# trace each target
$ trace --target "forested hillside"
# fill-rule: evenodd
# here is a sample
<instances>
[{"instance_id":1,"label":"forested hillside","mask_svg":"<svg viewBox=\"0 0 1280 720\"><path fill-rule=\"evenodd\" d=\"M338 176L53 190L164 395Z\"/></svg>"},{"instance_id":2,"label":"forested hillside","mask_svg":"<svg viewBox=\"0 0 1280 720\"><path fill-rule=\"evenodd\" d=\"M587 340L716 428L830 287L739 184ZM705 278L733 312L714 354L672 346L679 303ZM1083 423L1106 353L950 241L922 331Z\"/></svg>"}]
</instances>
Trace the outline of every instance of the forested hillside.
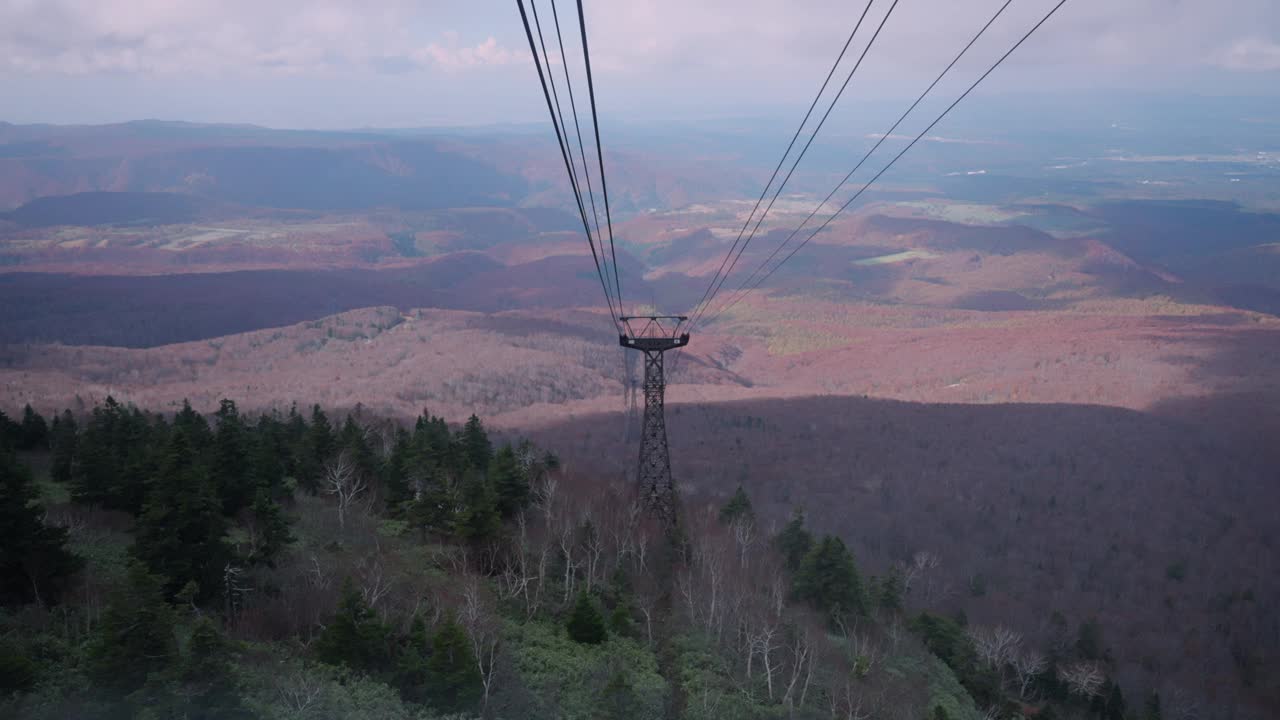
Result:
<instances>
[{"instance_id":1,"label":"forested hillside","mask_svg":"<svg viewBox=\"0 0 1280 720\"><path fill-rule=\"evenodd\" d=\"M108 401L85 416L65 412L49 422L29 407L15 421L0 415L0 530L6 539L0 559L0 716L19 718L806 718L1179 717L1156 694L1127 695L1109 678L1110 660L1093 626L1065 627L1052 647L1036 647L1011 630L917 609L932 567L926 555L876 577L866 575L841 537L813 535L800 510L781 528L766 528L741 489L723 504L686 498L683 519L673 534L652 521L626 487L574 474L542 447L492 438L475 415L461 428L425 413L409 428L359 412L332 419L320 408L248 417L229 400L209 419L187 407L169 417Z\"/></svg>"}]
</instances>

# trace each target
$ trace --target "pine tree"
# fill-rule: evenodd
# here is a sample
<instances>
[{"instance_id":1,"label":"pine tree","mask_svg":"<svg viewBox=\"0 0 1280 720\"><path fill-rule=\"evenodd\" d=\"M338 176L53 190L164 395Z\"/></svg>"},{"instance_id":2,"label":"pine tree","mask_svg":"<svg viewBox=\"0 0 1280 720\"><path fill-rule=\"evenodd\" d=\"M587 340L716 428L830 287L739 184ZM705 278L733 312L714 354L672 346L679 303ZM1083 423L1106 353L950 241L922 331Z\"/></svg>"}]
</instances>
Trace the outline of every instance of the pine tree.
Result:
<instances>
[{"instance_id":1,"label":"pine tree","mask_svg":"<svg viewBox=\"0 0 1280 720\"><path fill-rule=\"evenodd\" d=\"M840 538L828 535L804 557L794 578L795 594L799 599L806 600L835 617L839 617L851 613L865 615L867 611L866 597L852 556Z\"/></svg>"},{"instance_id":2,"label":"pine tree","mask_svg":"<svg viewBox=\"0 0 1280 720\"><path fill-rule=\"evenodd\" d=\"M1162 715L1161 700L1157 691L1153 690L1148 696L1145 703L1144 720L1162 720Z\"/></svg>"},{"instance_id":3,"label":"pine tree","mask_svg":"<svg viewBox=\"0 0 1280 720\"><path fill-rule=\"evenodd\" d=\"M63 411L62 415L54 419L50 431L50 443L52 451L51 471L51 479L59 483L70 483L72 475L72 469L78 441L78 426L69 409Z\"/></svg>"},{"instance_id":4,"label":"pine tree","mask_svg":"<svg viewBox=\"0 0 1280 720\"><path fill-rule=\"evenodd\" d=\"M466 461L474 468L482 472L487 470L493 454L492 445L484 428L479 418L473 414L469 418L461 432L460 440Z\"/></svg>"},{"instance_id":5,"label":"pine tree","mask_svg":"<svg viewBox=\"0 0 1280 720\"><path fill-rule=\"evenodd\" d=\"M196 452L202 452L208 448L212 442L213 436L206 418L194 411L189 401L184 399L182 408L175 416L173 425L175 429L185 432L189 442Z\"/></svg>"},{"instance_id":6,"label":"pine tree","mask_svg":"<svg viewBox=\"0 0 1280 720\"><path fill-rule=\"evenodd\" d=\"M459 538L479 542L492 538L497 535L501 527L501 518L498 512L497 497L487 479L478 472L472 471L467 473L461 488L461 502L462 510L455 516L453 534Z\"/></svg>"},{"instance_id":7,"label":"pine tree","mask_svg":"<svg viewBox=\"0 0 1280 720\"><path fill-rule=\"evenodd\" d=\"M20 431L20 440L19 447L24 450L47 449L49 445L49 430L45 419L31 407L28 403L24 408Z\"/></svg>"},{"instance_id":8,"label":"pine tree","mask_svg":"<svg viewBox=\"0 0 1280 720\"><path fill-rule=\"evenodd\" d=\"M21 444L22 434L21 425L13 421L2 411L0 411L0 451L7 450L17 450Z\"/></svg>"},{"instance_id":9,"label":"pine tree","mask_svg":"<svg viewBox=\"0 0 1280 720\"><path fill-rule=\"evenodd\" d=\"M431 655L427 663L427 684L431 705L442 712L463 712L474 707L482 692L482 678L465 631L450 612L440 624L433 639Z\"/></svg>"},{"instance_id":10,"label":"pine tree","mask_svg":"<svg viewBox=\"0 0 1280 720\"><path fill-rule=\"evenodd\" d=\"M530 487L527 477L519 464L515 453L510 445L505 445L495 454L490 466L489 473L497 498L497 508L502 518L510 518L529 505L530 499Z\"/></svg>"},{"instance_id":11,"label":"pine tree","mask_svg":"<svg viewBox=\"0 0 1280 720\"><path fill-rule=\"evenodd\" d=\"M234 401L223 399L215 416L218 422L213 441L211 471L224 514L234 516L254 500L255 488L249 472L249 443L247 430Z\"/></svg>"},{"instance_id":12,"label":"pine tree","mask_svg":"<svg viewBox=\"0 0 1280 720\"><path fill-rule=\"evenodd\" d=\"M172 611L165 599L163 578L150 574L143 563L134 562L129 565L125 582L112 592L87 652L87 668L90 679L99 687L127 694L142 687L151 673L164 671L177 657Z\"/></svg>"},{"instance_id":13,"label":"pine tree","mask_svg":"<svg viewBox=\"0 0 1280 720\"><path fill-rule=\"evenodd\" d=\"M390 657L390 630L377 616L364 600L351 579L347 577L342 586L342 596L337 613L331 622L327 624L317 643L317 656L324 662L334 665L344 665L361 671L378 672L388 668Z\"/></svg>"},{"instance_id":14,"label":"pine tree","mask_svg":"<svg viewBox=\"0 0 1280 720\"><path fill-rule=\"evenodd\" d=\"M399 688L404 699L417 703L426 703L428 699L428 689L426 685L428 678L428 658L431 647L425 623L421 616L415 614L411 622L409 633L396 658L395 667L395 683Z\"/></svg>"},{"instance_id":15,"label":"pine tree","mask_svg":"<svg viewBox=\"0 0 1280 720\"><path fill-rule=\"evenodd\" d=\"M61 581L74 574L84 562L66 548L68 533L66 529L47 525L43 522L43 509L37 502L37 492L29 470L7 451L0 450L0 567L0 604L31 601L50 602L56 599Z\"/></svg>"},{"instance_id":16,"label":"pine tree","mask_svg":"<svg viewBox=\"0 0 1280 720\"><path fill-rule=\"evenodd\" d=\"M569 637L580 644L599 644L607 640L607 631L603 617L595 604L585 592L580 592L567 624Z\"/></svg>"},{"instance_id":17,"label":"pine tree","mask_svg":"<svg viewBox=\"0 0 1280 720\"><path fill-rule=\"evenodd\" d=\"M788 569L794 573L799 569L801 562L810 551L813 545L813 538L804 525L804 512L798 508L793 513L792 518L776 537L774 541L775 546L785 559Z\"/></svg>"},{"instance_id":18,"label":"pine tree","mask_svg":"<svg viewBox=\"0 0 1280 720\"><path fill-rule=\"evenodd\" d=\"M889 612L896 612L902 610L902 580L900 572L894 566L886 575L880 583L877 601L878 606L883 610Z\"/></svg>"},{"instance_id":19,"label":"pine tree","mask_svg":"<svg viewBox=\"0 0 1280 720\"><path fill-rule=\"evenodd\" d=\"M720 510L719 519L722 524L729 525L741 518L749 522L755 522L755 514L750 500L743 487L739 485L735 493Z\"/></svg>"},{"instance_id":20,"label":"pine tree","mask_svg":"<svg viewBox=\"0 0 1280 720\"><path fill-rule=\"evenodd\" d=\"M406 512L407 506L414 498L414 490L410 483L410 475L412 463L412 451L409 433L401 427L397 432L390 456L384 464L382 470L382 483L387 511L394 517L400 517Z\"/></svg>"},{"instance_id":21,"label":"pine tree","mask_svg":"<svg viewBox=\"0 0 1280 720\"><path fill-rule=\"evenodd\" d=\"M251 564L261 564L274 568L275 560L279 553L296 539L291 532L289 523L280 504L275 501L266 485L260 485L250 510L255 529L254 541L248 559Z\"/></svg>"},{"instance_id":22,"label":"pine tree","mask_svg":"<svg viewBox=\"0 0 1280 720\"><path fill-rule=\"evenodd\" d=\"M176 694L181 701L173 715L188 720L234 720L253 717L243 706L234 669L231 649L227 641L208 617L202 617L193 630L186 654L173 674L172 681L177 685Z\"/></svg>"},{"instance_id":23,"label":"pine tree","mask_svg":"<svg viewBox=\"0 0 1280 720\"><path fill-rule=\"evenodd\" d=\"M222 583L223 572L230 558L229 548L224 540L226 527L219 502L206 471L199 461L185 431L176 429L167 447L162 466L153 483L144 510L137 523L133 554L153 571L167 577L170 596L189 582L196 582L202 601L216 596Z\"/></svg>"}]
</instances>

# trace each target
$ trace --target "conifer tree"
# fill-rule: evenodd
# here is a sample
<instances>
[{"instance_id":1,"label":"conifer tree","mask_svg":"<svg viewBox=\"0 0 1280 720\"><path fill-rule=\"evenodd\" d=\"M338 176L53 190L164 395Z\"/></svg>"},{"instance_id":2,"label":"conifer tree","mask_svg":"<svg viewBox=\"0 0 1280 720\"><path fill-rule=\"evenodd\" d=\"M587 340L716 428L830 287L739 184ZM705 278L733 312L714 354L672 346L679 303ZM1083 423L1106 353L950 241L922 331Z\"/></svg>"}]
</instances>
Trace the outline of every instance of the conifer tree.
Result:
<instances>
[{"instance_id":1,"label":"conifer tree","mask_svg":"<svg viewBox=\"0 0 1280 720\"><path fill-rule=\"evenodd\" d=\"M427 684L431 705L442 712L461 712L473 708L482 693L482 678L465 631L452 613L448 613L437 629L432 642L431 654L427 664Z\"/></svg>"},{"instance_id":2,"label":"conifer tree","mask_svg":"<svg viewBox=\"0 0 1280 720\"><path fill-rule=\"evenodd\" d=\"M607 640L607 631L603 617L593 601L585 592L580 592L574 606L567 624L569 637L580 644L599 644Z\"/></svg>"},{"instance_id":3,"label":"conifer tree","mask_svg":"<svg viewBox=\"0 0 1280 720\"><path fill-rule=\"evenodd\" d=\"M788 569L794 573L799 569L801 562L811 549L813 545L813 537L805 527L803 511L798 508L793 511L792 518L776 537L774 541L775 546L785 559Z\"/></svg>"},{"instance_id":4,"label":"conifer tree","mask_svg":"<svg viewBox=\"0 0 1280 720\"><path fill-rule=\"evenodd\" d=\"M275 560L281 551L295 540L282 507L274 498L266 485L260 485L250 511L255 530L254 541L250 550L249 562L253 564L262 564L274 568Z\"/></svg>"},{"instance_id":5,"label":"conifer tree","mask_svg":"<svg viewBox=\"0 0 1280 720\"><path fill-rule=\"evenodd\" d=\"M1148 696L1145 703L1144 720L1162 720L1162 715L1161 700L1157 691L1153 690Z\"/></svg>"},{"instance_id":6,"label":"conifer tree","mask_svg":"<svg viewBox=\"0 0 1280 720\"><path fill-rule=\"evenodd\" d=\"M0 450L14 450L18 449L21 443L21 425L13 421L2 411L0 411Z\"/></svg>"},{"instance_id":7,"label":"conifer tree","mask_svg":"<svg viewBox=\"0 0 1280 720\"><path fill-rule=\"evenodd\" d=\"M498 511L503 518L510 518L529 505L531 492L528 478L520 466L515 453L510 445L504 445L495 455L491 463L489 473L497 498Z\"/></svg>"},{"instance_id":8,"label":"conifer tree","mask_svg":"<svg viewBox=\"0 0 1280 720\"><path fill-rule=\"evenodd\" d=\"M192 633L185 656L172 674L172 682L176 684L175 693L180 701L173 715L188 720L234 720L253 717L242 705L230 645L208 617L202 617L197 623Z\"/></svg>"},{"instance_id":9,"label":"conifer tree","mask_svg":"<svg viewBox=\"0 0 1280 720\"><path fill-rule=\"evenodd\" d=\"M7 451L0 449L0 604L31 601L50 602L56 599L60 582L77 571L84 562L67 549L68 531L63 528L46 525L43 520L43 509L36 503L37 492L29 470Z\"/></svg>"},{"instance_id":10,"label":"conifer tree","mask_svg":"<svg viewBox=\"0 0 1280 720\"><path fill-rule=\"evenodd\" d=\"M878 590L877 605L883 610L889 612L896 612L902 610L902 578L898 569L894 567L885 575L880 584Z\"/></svg>"},{"instance_id":11,"label":"conifer tree","mask_svg":"<svg viewBox=\"0 0 1280 720\"><path fill-rule=\"evenodd\" d=\"M331 622L327 624L317 643L317 656L324 662L334 665L343 665L368 672L377 672L387 669L390 663L390 632L364 600L351 579L347 577L341 589L342 595L337 613Z\"/></svg>"},{"instance_id":12,"label":"conifer tree","mask_svg":"<svg viewBox=\"0 0 1280 720\"><path fill-rule=\"evenodd\" d=\"M461 433L460 440L466 461L474 468L482 472L487 470L493 454L492 445L480 419L474 414L469 417Z\"/></svg>"},{"instance_id":13,"label":"conifer tree","mask_svg":"<svg viewBox=\"0 0 1280 720\"><path fill-rule=\"evenodd\" d=\"M495 537L501 528L501 518L498 511L497 498L489 481L481 474L473 470L468 472L462 483L461 494L461 510L454 518L454 533L458 538L479 542Z\"/></svg>"},{"instance_id":14,"label":"conifer tree","mask_svg":"<svg viewBox=\"0 0 1280 720\"><path fill-rule=\"evenodd\" d=\"M153 482L144 510L137 523L133 554L153 571L166 577L168 591L172 596L188 582L196 582L200 599L208 599L217 595L230 552L224 538L226 527L219 503L206 470L200 463L185 431L176 428L167 446L161 469Z\"/></svg>"},{"instance_id":15,"label":"conifer tree","mask_svg":"<svg viewBox=\"0 0 1280 720\"><path fill-rule=\"evenodd\" d=\"M410 630L403 646L396 658L394 676L395 682L406 700L417 703L425 703L428 699L428 689L426 685L428 678L428 659L431 648L425 623L420 615L415 614L411 622Z\"/></svg>"},{"instance_id":16,"label":"conifer tree","mask_svg":"<svg viewBox=\"0 0 1280 720\"><path fill-rule=\"evenodd\" d=\"M31 407L28 403L24 408L20 431L20 448L26 450L47 449L49 445L48 433L49 429L45 419Z\"/></svg>"},{"instance_id":17,"label":"conifer tree","mask_svg":"<svg viewBox=\"0 0 1280 720\"><path fill-rule=\"evenodd\" d=\"M212 441L213 436L206 418L194 411L189 401L184 399L182 408L175 416L173 425L175 429L185 432L189 443L196 452L202 452L208 448Z\"/></svg>"},{"instance_id":18,"label":"conifer tree","mask_svg":"<svg viewBox=\"0 0 1280 720\"><path fill-rule=\"evenodd\" d=\"M151 673L165 671L177 657L177 647L173 632L173 613L165 599L163 579L148 572L147 567L138 561L129 564L125 581L112 592L87 652L87 669L90 678L98 687L126 695L142 687Z\"/></svg>"},{"instance_id":19,"label":"conifer tree","mask_svg":"<svg viewBox=\"0 0 1280 720\"><path fill-rule=\"evenodd\" d=\"M735 493L722 507L719 514L719 519L722 524L728 525L740 519L754 523L755 515L750 500L743 487L739 485Z\"/></svg>"},{"instance_id":20,"label":"conifer tree","mask_svg":"<svg viewBox=\"0 0 1280 720\"><path fill-rule=\"evenodd\" d=\"M407 431L401 428L397 432L390 456L384 464L382 470L382 482L387 511L393 516L399 517L405 513L407 504L414 500L414 490L410 483L410 476L412 461L411 437Z\"/></svg>"},{"instance_id":21,"label":"conifer tree","mask_svg":"<svg viewBox=\"0 0 1280 720\"><path fill-rule=\"evenodd\" d=\"M841 539L828 534L804 558L794 578L795 595L800 599L807 600L836 618L850 613L865 615L867 611L866 597L852 556Z\"/></svg>"},{"instance_id":22,"label":"conifer tree","mask_svg":"<svg viewBox=\"0 0 1280 720\"><path fill-rule=\"evenodd\" d=\"M78 427L74 417L69 409L63 411L62 415L54 418L50 431L50 443L52 451L51 478L58 483L70 483L72 475L72 469L78 441Z\"/></svg>"},{"instance_id":23,"label":"conifer tree","mask_svg":"<svg viewBox=\"0 0 1280 720\"><path fill-rule=\"evenodd\" d=\"M215 416L218 422L214 436L211 471L225 515L233 516L253 501L255 490L248 464L249 449L248 432L234 401L223 399Z\"/></svg>"}]
</instances>

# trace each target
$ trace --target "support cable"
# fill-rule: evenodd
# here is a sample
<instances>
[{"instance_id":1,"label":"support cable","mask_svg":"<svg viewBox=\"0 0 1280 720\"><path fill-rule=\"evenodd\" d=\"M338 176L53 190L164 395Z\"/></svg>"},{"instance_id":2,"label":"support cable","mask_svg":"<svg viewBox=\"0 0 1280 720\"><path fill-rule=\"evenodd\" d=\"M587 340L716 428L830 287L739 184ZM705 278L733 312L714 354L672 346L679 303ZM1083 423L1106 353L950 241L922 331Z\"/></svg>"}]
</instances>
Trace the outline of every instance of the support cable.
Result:
<instances>
[{"instance_id":1,"label":"support cable","mask_svg":"<svg viewBox=\"0 0 1280 720\"><path fill-rule=\"evenodd\" d=\"M834 108L894 11L900 0L894 0L888 11L882 19L875 32L824 114L783 180L775 191L769 203L756 222L751 232L741 246L726 272L722 276L707 303L703 305L703 311L693 318L691 325L696 323L705 312L706 308L718 293L740 259L789 180L812 144Z\"/></svg>"},{"instance_id":2,"label":"support cable","mask_svg":"<svg viewBox=\"0 0 1280 720\"><path fill-rule=\"evenodd\" d=\"M749 290L757 288L819 233L856 200L875 182L944 118L1033 34L1065 4L1067 0L1060 0L1056 5L967 89L905 147L895 157L817 228L767 273L754 283ZM708 322L713 321L746 296L744 294L723 307L712 316Z\"/></svg>"},{"instance_id":3,"label":"support cable","mask_svg":"<svg viewBox=\"0 0 1280 720\"><path fill-rule=\"evenodd\" d=\"M1007 0L946 67L866 153L853 168L814 209L804 220L735 290L728 304L732 304L739 294L746 292L745 288L803 229L831 199L857 172L868 160L945 77L1011 4L1012 0Z\"/></svg>"},{"instance_id":4,"label":"support cable","mask_svg":"<svg viewBox=\"0 0 1280 720\"><path fill-rule=\"evenodd\" d=\"M795 145L804 128L844 57L874 0L869 0L867 5L814 98L765 186L725 257L699 300L695 305L691 314L695 318L727 264L765 198Z\"/></svg>"},{"instance_id":5,"label":"support cable","mask_svg":"<svg viewBox=\"0 0 1280 720\"><path fill-rule=\"evenodd\" d=\"M583 6L582 0L577 0L580 29L589 93L596 144L596 147L610 243L610 251L613 257L615 286L618 291L618 297L619 315L622 315L622 298L620 286L609 199L605 174L594 88Z\"/></svg>"},{"instance_id":6,"label":"support cable","mask_svg":"<svg viewBox=\"0 0 1280 720\"><path fill-rule=\"evenodd\" d=\"M614 311L613 303L592 237L585 210L575 180L566 145L565 137L562 135L553 104L552 98L536 47L523 0L516 0L545 99L557 138L560 149L573 189L598 276L601 282L610 314L610 320L617 328L619 324L619 314Z\"/></svg>"}]
</instances>

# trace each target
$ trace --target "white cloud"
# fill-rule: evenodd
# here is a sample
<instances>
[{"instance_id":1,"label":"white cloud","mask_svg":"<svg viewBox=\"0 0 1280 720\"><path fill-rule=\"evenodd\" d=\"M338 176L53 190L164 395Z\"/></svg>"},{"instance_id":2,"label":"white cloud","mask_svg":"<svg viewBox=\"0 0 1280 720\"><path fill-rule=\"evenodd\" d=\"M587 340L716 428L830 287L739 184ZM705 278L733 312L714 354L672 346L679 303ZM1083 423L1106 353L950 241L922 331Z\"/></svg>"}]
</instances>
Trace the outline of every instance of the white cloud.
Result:
<instances>
[{"instance_id":1,"label":"white cloud","mask_svg":"<svg viewBox=\"0 0 1280 720\"><path fill-rule=\"evenodd\" d=\"M1214 61L1224 68L1241 71L1273 71L1280 70L1280 43L1272 42L1256 37L1250 37L1234 43L1215 57Z\"/></svg>"}]
</instances>

